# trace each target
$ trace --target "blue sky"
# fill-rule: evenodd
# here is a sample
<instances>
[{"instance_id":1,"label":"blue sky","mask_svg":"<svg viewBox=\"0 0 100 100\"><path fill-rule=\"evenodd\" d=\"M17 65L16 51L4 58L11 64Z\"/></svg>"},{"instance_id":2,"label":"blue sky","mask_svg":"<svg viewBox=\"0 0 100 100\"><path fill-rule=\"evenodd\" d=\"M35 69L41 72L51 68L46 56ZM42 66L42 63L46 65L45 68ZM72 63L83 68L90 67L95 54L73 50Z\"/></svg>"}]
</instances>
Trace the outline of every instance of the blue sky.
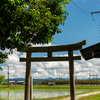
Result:
<instances>
[{"instance_id":1,"label":"blue sky","mask_svg":"<svg viewBox=\"0 0 100 100\"><path fill-rule=\"evenodd\" d=\"M59 34L55 34L54 39L50 44L44 44L47 45L62 45L76 43L86 39L87 41L87 43L83 48L90 46L99 42L100 42L100 14L93 14L94 19L96 19L95 22L93 21L92 17L91 12L100 11L100 0L73 0L73 2L71 2L67 5L66 9L69 13L65 22L65 25L63 26L59 26L63 31L63 32ZM49 77L56 78L60 77L65 78L69 78L69 66L68 62L38 62L40 63L34 62L36 63L31 63L31 68L32 66L31 72L31 76L32 74L33 78L47 78ZM7 67L9 64L10 74L10 78L24 78L25 76L25 63L19 62L19 58L22 57L26 57L26 54L24 53L16 52L18 51L14 50L14 53L10 55L9 54L9 58L5 64L1 64L4 70L2 71L0 71L0 73L6 76L7 79ZM100 67L100 59L93 59L86 61L82 58L82 60L74 62L75 73L75 77L76 75L78 79L82 79L89 78L89 69L91 74L95 74L99 76L97 77L100 77L100 71L99 73ZM60 53L53 53L54 56L67 56L67 52L62 52ZM40 54L33 54L33 56L46 56L46 54L42 54L38 53ZM74 52L74 55L80 55L80 53L81 52L78 51ZM86 13L85 13L82 11L83 9ZM76 7L75 4L78 6L79 7ZM80 8L81 9L77 8L80 7ZM95 24L96 22L96 26ZM98 30L97 28L98 26ZM6 51L8 51L7 49ZM41 44L40 45L41 47Z\"/></svg>"},{"instance_id":2,"label":"blue sky","mask_svg":"<svg viewBox=\"0 0 100 100\"><path fill-rule=\"evenodd\" d=\"M53 39L52 44L54 43L55 44L68 44L77 42L81 41L85 39L87 40L87 44L86 47L93 44L98 43L100 39L99 36L100 38L100 34L99 34L95 24L93 20L92 21L92 17L91 12L100 11L100 0L73 0L74 2L78 7L75 6L72 2L70 3L69 4L66 8L66 9L69 13L69 14L65 22L65 25L64 26L60 26L60 27L63 31L63 33L61 34L56 34L54 37L54 41ZM98 18L96 21L99 21L99 23L97 23L100 30L100 25L99 27L100 21L100 14ZM79 7L84 10L84 11L88 13L88 14L85 13L78 8ZM94 18L97 17L96 13L95 15L94 13Z\"/></svg>"}]
</instances>

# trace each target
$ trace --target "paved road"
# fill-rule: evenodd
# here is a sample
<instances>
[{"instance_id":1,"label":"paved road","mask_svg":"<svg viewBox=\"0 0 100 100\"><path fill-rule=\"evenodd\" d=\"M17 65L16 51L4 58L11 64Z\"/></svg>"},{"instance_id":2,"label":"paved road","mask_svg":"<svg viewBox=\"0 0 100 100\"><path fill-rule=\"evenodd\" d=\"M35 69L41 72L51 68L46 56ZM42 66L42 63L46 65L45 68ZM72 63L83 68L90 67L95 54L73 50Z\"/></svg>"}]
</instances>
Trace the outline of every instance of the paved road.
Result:
<instances>
[{"instance_id":1,"label":"paved road","mask_svg":"<svg viewBox=\"0 0 100 100\"><path fill-rule=\"evenodd\" d=\"M87 96L100 93L100 91L96 91L98 92L85 93L85 94L76 95L75 99L76 97L76 100L84 96ZM55 99L58 100L70 100L70 97L66 98L60 99Z\"/></svg>"}]
</instances>

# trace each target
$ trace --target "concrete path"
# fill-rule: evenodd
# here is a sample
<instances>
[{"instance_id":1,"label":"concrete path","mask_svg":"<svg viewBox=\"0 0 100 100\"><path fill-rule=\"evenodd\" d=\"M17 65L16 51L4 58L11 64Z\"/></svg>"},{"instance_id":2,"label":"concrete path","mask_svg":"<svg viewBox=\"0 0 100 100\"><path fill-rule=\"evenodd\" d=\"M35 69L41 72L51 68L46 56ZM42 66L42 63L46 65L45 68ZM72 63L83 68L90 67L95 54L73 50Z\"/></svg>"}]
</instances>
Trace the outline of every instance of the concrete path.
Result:
<instances>
[{"instance_id":1,"label":"concrete path","mask_svg":"<svg viewBox=\"0 0 100 100\"><path fill-rule=\"evenodd\" d=\"M100 93L100 91L96 91L98 92L85 93L85 94L76 95L76 98L75 96L76 100L82 97L92 95ZM55 100L70 100L70 97L67 98L57 99Z\"/></svg>"}]
</instances>

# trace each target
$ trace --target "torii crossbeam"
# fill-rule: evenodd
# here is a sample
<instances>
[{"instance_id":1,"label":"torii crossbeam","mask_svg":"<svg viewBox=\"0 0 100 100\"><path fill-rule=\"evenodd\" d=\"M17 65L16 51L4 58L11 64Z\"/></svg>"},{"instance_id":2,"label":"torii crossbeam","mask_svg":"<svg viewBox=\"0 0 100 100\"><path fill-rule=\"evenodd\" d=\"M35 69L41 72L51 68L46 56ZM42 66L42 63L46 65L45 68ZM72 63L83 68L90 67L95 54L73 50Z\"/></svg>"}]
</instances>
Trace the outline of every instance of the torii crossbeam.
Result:
<instances>
[{"instance_id":1,"label":"torii crossbeam","mask_svg":"<svg viewBox=\"0 0 100 100\"><path fill-rule=\"evenodd\" d=\"M70 81L70 88L71 100L75 100L75 87L74 72L74 60L81 60L81 56L73 56L73 51L76 50L81 50L83 45L87 44L86 43L86 40L82 41L78 43L66 45L49 46L33 47L28 47L28 48L21 50L17 50L21 52L26 52L26 58L20 58L21 63L22 62L26 62L26 70L25 85L25 96L24 100L30 100L30 80L31 66L31 62L40 62L45 61L43 62L48 61L69 61L69 65ZM47 52L48 54L48 56L47 57L35 58L31 58L31 53L35 52L33 53L38 52ZM68 51L68 57L52 57L52 52L60 52L62 51Z\"/></svg>"}]
</instances>

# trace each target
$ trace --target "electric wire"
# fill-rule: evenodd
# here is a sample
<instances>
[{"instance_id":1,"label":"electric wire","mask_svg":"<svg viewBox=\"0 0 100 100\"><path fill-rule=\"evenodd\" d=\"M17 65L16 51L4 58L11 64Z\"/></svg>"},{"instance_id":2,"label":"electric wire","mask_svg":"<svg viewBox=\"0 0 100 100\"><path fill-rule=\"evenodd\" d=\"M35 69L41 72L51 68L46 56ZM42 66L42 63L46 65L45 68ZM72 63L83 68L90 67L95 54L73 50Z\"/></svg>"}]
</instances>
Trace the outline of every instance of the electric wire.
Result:
<instances>
[{"instance_id":1,"label":"electric wire","mask_svg":"<svg viewBox=\"0 0 100 100\"><path fill-rule=\"evenodd\" d=\"M73 0L71 0L74 5L82 11L87 14L90 14L86 12L85 11L75 4Z\"/></svg>"},{"instance_id":2,"label":"electric wire","mask_svg":"<svg viewBox=\"0 0 100 100\"><path fill-rule=\"evenodd\" d=\"M91 16L92 14L92 18L93 20L97 20L99 16L99 14L95 14L98 15L95 19L94 18L92 13Z\"/></svg>"},{"instance_id":3,"label":"electric wire","mask_svg":"<svg viewBox=\"0 0 100 100\"><path fill-rule=\"evenodd\" d=\"M99 38L100 38L100 29L99 31L98 27L96 23L96 18L95 20L92 13L92 18L95 24L99 34ZM100 41L100 40L99 40L99 41Z\"/></svg>"}]
</instances>

